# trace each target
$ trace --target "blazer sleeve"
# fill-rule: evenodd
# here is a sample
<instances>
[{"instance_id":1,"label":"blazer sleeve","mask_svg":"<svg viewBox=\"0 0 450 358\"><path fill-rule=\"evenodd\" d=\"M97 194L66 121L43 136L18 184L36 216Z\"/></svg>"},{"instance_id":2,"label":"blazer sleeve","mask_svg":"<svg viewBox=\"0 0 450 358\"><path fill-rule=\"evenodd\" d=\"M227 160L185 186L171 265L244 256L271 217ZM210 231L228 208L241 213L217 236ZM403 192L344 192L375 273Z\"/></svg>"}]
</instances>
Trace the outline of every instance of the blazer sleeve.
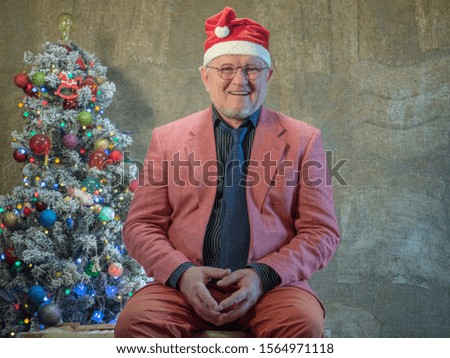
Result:
<instances>
[{"instance_id":1,"label":"blazer sleeve","mask_svg":"<svg viewBox=\"0 0 450 358\"><path fill-rule=\"evenodd\" d=\"M323 147L321 133L317 128L311 138L303 157L299 162L300 181L296 193L296 212L294 217L295 235L290 241L275 252L269 254L258 261L272 267L279 275L281 279L281 285L285 285L295 281L309 280L316 271L326 266L331 259L338 245L340 238L337 221L335 216L332 185L328 173L325 153Z\"/></svg>"},{"instance_id":2,"label":"blazer sleeve","mask_svg":"<svg viewBox=\"0 0 450 358\"><path fill-rule=\"evenodd\" d=\"M166 283L172 273L182 264L190 260L180 251L175 249L167 236L172 210L168 197L168 162L164 156L164 151L158 129L153 129L151 143L144 162L143 168L139 176L139 185L135 192L123 229L123 237L125 245L129 253L138 263L142 265L147 275L164 284Z\"/></svg>"}]
</instances>

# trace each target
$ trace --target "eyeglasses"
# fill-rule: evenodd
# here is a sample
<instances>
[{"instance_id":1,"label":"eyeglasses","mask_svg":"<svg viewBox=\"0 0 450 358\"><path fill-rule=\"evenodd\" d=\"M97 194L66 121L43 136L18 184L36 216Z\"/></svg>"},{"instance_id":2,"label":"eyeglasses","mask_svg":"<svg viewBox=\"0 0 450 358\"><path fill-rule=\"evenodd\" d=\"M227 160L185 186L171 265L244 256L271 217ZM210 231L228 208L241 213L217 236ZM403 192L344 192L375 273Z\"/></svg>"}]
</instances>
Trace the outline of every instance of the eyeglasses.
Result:
<instances>
[{"instance_id":1,"label":"eyeglasses","mask_svg":"<svg viewBox=\"0 0 450 358\"><path fill-rule=\"evenodd\" d=\"M269 68L267 67L261 67L256 65L252 65L238 66L238 67L231 65L225 65L222 67L218 68L216 67L206 66L204 67L217 70L220 77L225 80L230 80L234 78L237 73L238 69L241 68L244 74L248 79L253 80L257 80L260 76L262 71Z\"/></svg>"}]
</instances>

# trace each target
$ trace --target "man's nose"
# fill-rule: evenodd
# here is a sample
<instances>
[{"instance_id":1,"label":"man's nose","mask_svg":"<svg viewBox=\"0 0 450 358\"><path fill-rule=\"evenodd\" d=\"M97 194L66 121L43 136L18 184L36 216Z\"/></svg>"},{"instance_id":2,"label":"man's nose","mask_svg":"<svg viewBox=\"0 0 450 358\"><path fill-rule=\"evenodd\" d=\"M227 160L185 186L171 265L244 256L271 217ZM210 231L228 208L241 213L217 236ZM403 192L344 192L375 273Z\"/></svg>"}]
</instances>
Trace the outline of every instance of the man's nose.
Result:
<instances>
[{"instance_id":1,"label":"man's nose","mask_svg":"<svg viewBox=\"0 0 450 358\"><path fill-rule=\"evenodd\" d=\"M244 71L244 69L243 67L239 67L238 66L237 71L233 79L233 82L240 83L244 82L248 82L248 78Z\"/></svg>"}]
</instances>

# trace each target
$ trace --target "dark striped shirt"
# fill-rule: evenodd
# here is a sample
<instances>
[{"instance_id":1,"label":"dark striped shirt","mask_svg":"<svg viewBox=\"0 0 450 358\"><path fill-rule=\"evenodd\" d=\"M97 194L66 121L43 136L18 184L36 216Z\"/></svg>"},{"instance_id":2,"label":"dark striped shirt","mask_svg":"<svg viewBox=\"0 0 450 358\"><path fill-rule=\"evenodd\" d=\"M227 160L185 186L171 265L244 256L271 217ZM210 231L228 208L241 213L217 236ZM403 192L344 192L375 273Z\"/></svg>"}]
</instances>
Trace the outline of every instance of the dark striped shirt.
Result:
<instances>
[{"instance_id":1,"label":"dark striped shirt","mask_svg":"<svg viewBox=\"0 0 450 358\"><path fill-rule=\"evenodd\" d=\"M203 266L219 267L220 251L221 204L223 193L223 177L225 164L232 145L232 139L230 134L220 128L219 123L223 120L213 105L213 116L217 158L218 162L218 177L219 177L216 195L209 221L206 230L203 251ZM254 263L249 265L255 270L261 279L263 284L263 294L269 291L275 286L281 282L279 275L270 267L264 264ZM261 109L259 109L245 120L241 126L248 126L249 128L243 143L244 158L249 161L255 133ZM189 262L186 262L178 267L170 277L167 283L170 286L176 288L180 277L186 270L195 265Z\"/></svg>"}]
</instances>

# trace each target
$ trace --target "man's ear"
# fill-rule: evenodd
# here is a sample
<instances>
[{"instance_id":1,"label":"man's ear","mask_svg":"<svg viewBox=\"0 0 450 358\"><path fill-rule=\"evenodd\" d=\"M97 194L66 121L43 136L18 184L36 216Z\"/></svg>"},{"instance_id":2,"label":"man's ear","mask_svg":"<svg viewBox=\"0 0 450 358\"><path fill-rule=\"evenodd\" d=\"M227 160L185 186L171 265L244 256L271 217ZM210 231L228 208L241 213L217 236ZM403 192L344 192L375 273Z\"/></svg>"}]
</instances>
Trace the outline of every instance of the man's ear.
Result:
<instances>
[{"instance_id":1,"label":"man's ear","mask_svg":"<svg viewBox=\"0 0 450 358\"><path fill-rule=\"evenodd\" d=\"M199 69L201 76L203 82L205 87L206 91L209 92L209 79L207 69L205 66L200 66Z\"/></svg>"},{"instance_id":2,"label":"man's ear","mask_svg":"<svg viewBox=\"0 0 450 358\"><path fill-rule=\"evenodd\" d=\"M270 68L268 70L268 75L267 82L269 82L273 74L273 70L274 69Z\"/></svg>"}]
</instances>

